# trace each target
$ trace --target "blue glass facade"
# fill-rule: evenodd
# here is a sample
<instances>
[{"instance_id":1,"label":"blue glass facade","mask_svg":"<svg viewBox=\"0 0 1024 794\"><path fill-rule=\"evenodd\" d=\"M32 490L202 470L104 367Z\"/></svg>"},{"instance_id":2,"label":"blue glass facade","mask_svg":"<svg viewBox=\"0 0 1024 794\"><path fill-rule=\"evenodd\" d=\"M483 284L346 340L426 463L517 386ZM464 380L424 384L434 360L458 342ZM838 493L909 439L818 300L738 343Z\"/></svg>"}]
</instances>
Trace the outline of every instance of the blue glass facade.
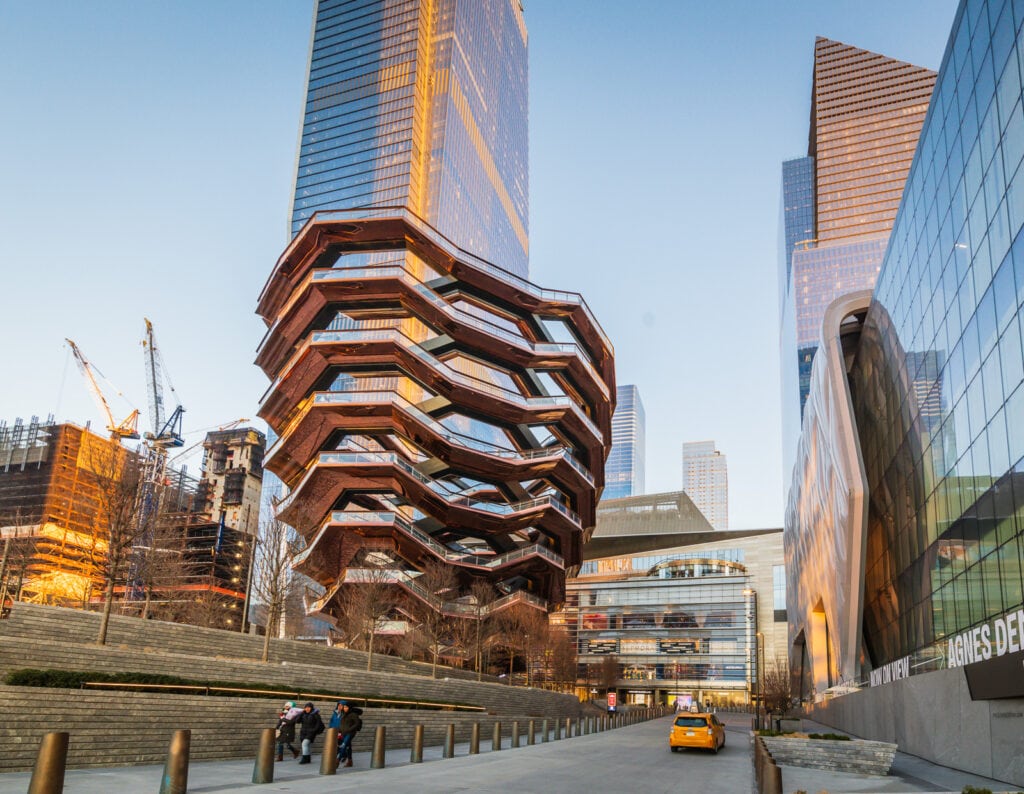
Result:
<instances>
[{"instance_id":1,"label":"blue glass facade","mask_svg":"<svg viewBox=\"0 0 1024 794\"><path fill-rule=\"evenodd\" d=\"M864 629L866 649L874 665L883 664L1021 606L1024 547L1024 356L1022 352L1024 281L1024 118L1022 91L1024 4L997 0L961 4L868 316L851 381L869 491Z\"/></svg>"},{"instance_id":2,"label":"blue glass facade","mask_svg":"<svg viewBox=\"0 0 1024 794\"><path fill-rule=\"evenodd\" d=\"M311 46L309 79L297 165L290 231L294 237L315 211L377 207L406 208L471 253L524 277L527 273L528 240L527 37L520 4L506 0L477 0L469 4L448 0L318 0Z\"/></svg>"},{"instance_id":3,"label":"blue glass facade","mask_svg":"<svg viewBox=\"0 0 1024 794\"><path fill-rule=\"evenodd\" d=\"M782 162L782 218L779 238L783 247L780 253L780 285L788 285L791 273L793 251L798 243L811 240L815 237L815 188L814 157L807 156Z\"/></svg>"},{"instance_id":4,"label":"blue glass facade","mask_svg":"<svg viewBox=\"0 0 1024 794\"><path fill-rule=\"evenodd\" d=\"M612 445L605 467L605 487L602 499L614 499L644 494L645 484L645 414L638 388L634 385L617 386L617 402L612 421Z\"/></svg>"}]
</instances>

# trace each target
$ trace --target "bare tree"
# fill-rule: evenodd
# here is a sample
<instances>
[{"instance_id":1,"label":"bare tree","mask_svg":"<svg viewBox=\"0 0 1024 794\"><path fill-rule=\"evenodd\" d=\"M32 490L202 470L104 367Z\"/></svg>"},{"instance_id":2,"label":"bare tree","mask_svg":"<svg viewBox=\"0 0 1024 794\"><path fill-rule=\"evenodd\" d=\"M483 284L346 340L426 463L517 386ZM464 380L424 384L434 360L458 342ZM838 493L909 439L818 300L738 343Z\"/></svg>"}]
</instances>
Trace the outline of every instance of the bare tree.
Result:
<instances>
[{"instance_id":1,"label":"bare tree","mask_svg":"<svg viewBox=\"0 0 1024 794\"><path fill-rule=\"evenodd\" d=\"M153 522L151 534L135 547L133 554L136 580L143 590L144 596L141 612L142 619L152 615L154 594L166 600L186 583L189 577L188 565L185 557L186 529L178 522L173 521L169 516L158 514Z\"/></svg>"},{"instance_id":2,"label":"bare tree","mask_svg":"<svg viewBox=\"0 0 1024 794\"><path fill-rule=\"evenodd\" d=\"M603 688L608 692L615 689L620 677L620 667L618 658L614 654L603 657L598 670L598 685Z\"/></svg>"},{"instance_id":3,"label":"bare tree","mask_svg":"<svg viewBox=\"0 0 1024 794\"><path fill-rule=\"evenodd\" d=\"M351 582L346 585L341 602L339 628L350 646L363 647L367 652L367 671L372 670L375 637L384 622L393 611L396 604L395 571L383 565L371 565L360 569L351 569L346 575L347 582L352 572Z\"/></svg>"},{"instance_id":4,"label":"bare tree","mask_svg":"<svg viewBox=\"0 0 1024 794\"><path fill-rule=\"evenodd\" d=\"M576 682L578 666L577 648L564 627L552 627L549 633L549 648L550 674L553 681L561 688L571 691Z\"/></svg>"},{"instance_id":5,"label":"bare tree","mask_svg":"<svg viewBox=\"0 0 1024 794\"><path fill-rule=\"evenodd\" d=\"M158 497L153 488L146 488L144 460L140 456L112 443L90 443L86 456L89 468L95 477L95 502L93 514L93 541L89 549L94 567L104 587L102 615L96 641L98 645L105 645L116 585L126 584L134 546L151 532L157 513L156 504Z\"/></svg>"},{"instance_id":6,"label":"bare tree","mask_svg":"<svg viewBox=\"0 0 1024 794\"><path fill-rule=\"evenodd\" d=\"M778 656L765 666L761 679L762 693L762 701L767 712L786 712L790 707L792 700L791 680L785 656Z\"/></svg>"},{"instance_id":7,"label":"bare tree","mask_svg":"<svg viewBox=\"0 0 1024 794\"><path fill-rule=\"evenodd\" d=\"M279 625L284 616L286 606L292 587L291 564L299 548L289 527L273 515L273 511L268 511L267 516L261 521L259 539L260 547L256 555L252 589L254 600L261 602L266 612L266 626L261 661L269 661L270 639L273 634L278 633Z\"/></svg>"},{"instance_id":8,"label":"bare tree","mask_svg":"<svg viewBox=\"0 0 1024 794\"><path fill-rule=\"evenodd\" d=\"M483 662L483 654L485 643L493 633L494 621L490 613L489 608L497 596L493 586L488 581L481 579L475 579L471 585L469 591L470 599L473 605L472 621L473 629L472 646L478 681L482 680Z\"/></svg>"},{"instance_id":9,"label":"bare tree","mask_svg":"<svg viewBox=\"0 0 1024 794\"><path fill-rule=\"evenodd\" d=\"M422 572L415 580L417 588L425 592L431 600L416 599L412 601L411 610L417 623L417 632L422 638L426 649L432 660L432 676L436 678L436 670L439 656L452 639L453 620L441 607L445 601L452 600L457 590L457 578L453 568L441 561L431 560L425 564Z\"/></svg>"},{"instance_id":10,"label":"bare tree","mask_svg":"<svg viewBox=\"0 0 1024 794\"><path fill-rule=\"evenodd\" d=\"M517 605L501 612L499 618L504 644L509 653L509 676L512 676L516 655L520 656L524 661L526 672L526 685L531 686L533 669L536 660L547 644L548 630L547 615L531 607Z\"/></svg>"}]
</instances>

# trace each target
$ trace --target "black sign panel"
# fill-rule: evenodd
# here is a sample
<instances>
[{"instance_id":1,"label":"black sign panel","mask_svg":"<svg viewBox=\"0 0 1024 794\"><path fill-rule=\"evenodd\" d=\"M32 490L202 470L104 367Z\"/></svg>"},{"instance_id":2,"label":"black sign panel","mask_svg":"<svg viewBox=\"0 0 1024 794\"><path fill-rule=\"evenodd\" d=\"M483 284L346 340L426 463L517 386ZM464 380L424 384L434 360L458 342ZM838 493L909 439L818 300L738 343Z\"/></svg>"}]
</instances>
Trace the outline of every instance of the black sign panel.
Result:
<instances>
[{"instance_id":1,"label":"black sign panel","mask_svg":"<svg viewBox=\"0 0 1024 794\"><path fill-rule=\"evenodd\" d=\"M695 639L667 640L663 639L659 641L659 649L661 653L668 654L697 654L700 650L700 640Z\"/></svg>"},{"instance_id":2,"label":"black sign panel","mask_svg":"<svg viewBox=\"0 0 1024 794\"><path fill-rule=\"evenodd\" d=\"M585 654L597 655L608 654L615 654L618 650L618 641L614 639L603 640L599 639L583 639L581 652Z\"/></svg>"},{"instance_id":3,"label":"black sign panel","mask_svg":"<svg viewBox=\"0 0 1024 794\"><path fill-rule=\"evenodd\" d=\"M963 668L972 700L989 700L1024 697L1024 650L992 658L986 661L971 664Z\"/></svg>"}]
</instances>

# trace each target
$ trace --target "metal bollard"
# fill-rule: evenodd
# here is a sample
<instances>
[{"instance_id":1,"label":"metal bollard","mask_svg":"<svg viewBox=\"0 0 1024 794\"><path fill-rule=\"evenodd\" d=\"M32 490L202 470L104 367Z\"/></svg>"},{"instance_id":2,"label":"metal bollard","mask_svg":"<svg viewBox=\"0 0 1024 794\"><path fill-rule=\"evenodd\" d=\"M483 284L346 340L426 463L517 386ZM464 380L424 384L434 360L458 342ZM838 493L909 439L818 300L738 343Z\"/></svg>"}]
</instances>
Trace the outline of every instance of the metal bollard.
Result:
<instances>
[{"instance_id":1,"label":"metal bollard","mask_svg":"<svg viewBox=\"0 0 1024 794\"><path fill-rule=\"evenodd\" d=\"M424 726L421 724L417 724L414 729L413 742L410 755L410 763L421 763L423 759Z\"/></svg>"},{"instance_id":2,"label":"metal bollard","mask_svg":"<svg viewBox=\"0 0 1024 794\"><path fill-rule=\"evenodd\" d=\"M446 731L443 753L443 758L453 758L455 754L455 724L448 724Z\"/></svg>"},{"instance_id":3,"label":"metal bollard","mask_svg":"<svg viewBox=\"0 0 1024 794\"><path fill-rule=\"evenodd\" d=\"M386 733L386 727L382 725L376 727L371 759L371 769L385 768Z\"/></svg>"},{"instance_id":4,"label":"metal bollard","mask_svg":"<svg viewBox=\"0 0 1024 794\"><path fill-rule=\"evenodd\" d=\"M520 724L518 720L514 720L512 724L511 745L512 748L520 748Z\"/></svg>"},{"instance_id":5,"label":"metal bollard","mask_svg":"<svg viewBox=\"0 0 1024 794\"><path fill-rule=\"evenodd\" d=\"M332 775L336 774L338 766L338 728L329 728L326 730L319 775Z\"/></svg>"},{"instance_id":6,"label":"metal bollard","mask_svg":"<svg viewBox=\"0 0 1024 794\"><path fill-rule=\"evenodd\" d=\"M469 755L479 754L480 732L480 724L476 722L471 725L471 733L469 751Z\"/></svg>"},{"instance_id":7,"label":"metal bollard","mask_svg":"<svg viewBox=\"0 0 1024 794\"><path fill-rule=\"evenodd\" d=\"M565 738L568 739L572 737L572 717L565 718Z\"/></svg>"},{"instance_id":8,"label":"metal bollard","mask_svg":"<svg viewBox=\"0 0 1024 794\"><path fill-rule=\"evenodd\" d=\"M531 719L528 723L527 741L527 745L531 745L531 746L535 744L535 721Z\"/></svg>"},{"instance_id":9,"label":"metal bollard","mask_svg":"<svg viewBox=\"0 0 1024 794\"><path fill-rule=\"evenodd\" d=\"M561 739L561 722L558 718L553 721L553 735L552 740L557 741Z\"/></svg>"},{"instance_id":10,"label":"metal bollard","mask_svg":"<svg viewBox=\"0 0 1024 794\"><path fill-rule=\"evenodd\" d=\"M69 732L52 732L46 734L42 739L28 789L26 794L61 794L63 790L69 737Z\"/></svg>"},{"instance_id":11,"label":"metal bollard","mask_svg":"<svg viewBox=\"0 0 1024 794\"><path fill-rule=\"evenodd\" d=\"M261 730L260 741L252 778L254 784L272 783L274 775L275 731L272 727Z\"/></svg>"},{"instance_id":12,"label":"metal bollard","mask_svg":"<svg viewBox=\"0 0 1024 794\"><path fill-rule=\"evenodd\" d=\"M546 719L542 720L541 737L541 743L547 743L549 739L548 737L549 725L549 721Z\"/></svg>"},{"instance_id":13,"label":"metal bollard","mask_svg":"<svg viewBox=\"0 0 1024 794\"><path fill-rule=\"evenodd\" d=\"M493 728L492 743L492 751L498 751L502 749L502 729L501 722L496 721Z\"/></svg>"},{"instance_id":14,"label":"metal bollard","mask_svg":"<svg viewBox=\"0 0 1024 794\"><path fill-rule=\"evenodd\" d=\"M591 731L591 718L587 716L584 720L584 735L589 735Z\"/></svg>"},{"instance_id":15,"label":"metal bollard","mask_svg":"<svg viewBox=\"0 0 1024 794\"><path fill-rule=\"evenodd\" d=\"M173 734L164 768L159 794L186 794L187 790L190 748L190 730L178 730Z\"/></svg>"}]
</instances>

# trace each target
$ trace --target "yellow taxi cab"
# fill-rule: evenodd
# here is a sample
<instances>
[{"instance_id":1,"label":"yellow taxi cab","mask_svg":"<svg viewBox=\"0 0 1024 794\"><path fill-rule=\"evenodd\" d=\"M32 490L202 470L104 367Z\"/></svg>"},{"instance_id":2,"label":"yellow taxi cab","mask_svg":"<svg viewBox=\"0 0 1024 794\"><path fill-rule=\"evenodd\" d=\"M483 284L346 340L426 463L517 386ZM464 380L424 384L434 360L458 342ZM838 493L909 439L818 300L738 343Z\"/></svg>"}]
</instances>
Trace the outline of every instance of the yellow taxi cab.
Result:
<instances>
[{"instance_id":1,"label":"yellow taxi cab","mask_svg":"<svg viewBox=\"0 0 1024 794\"><path fill-rule=\"evenodd\" d=\"M675 717L669 739L670 748L672 752L677 752L685 748L696 748L709 749L716 753L725 745L725 731L724 726L714 714L702 712L681 712Z\"/></svg>"}]
</instances>

